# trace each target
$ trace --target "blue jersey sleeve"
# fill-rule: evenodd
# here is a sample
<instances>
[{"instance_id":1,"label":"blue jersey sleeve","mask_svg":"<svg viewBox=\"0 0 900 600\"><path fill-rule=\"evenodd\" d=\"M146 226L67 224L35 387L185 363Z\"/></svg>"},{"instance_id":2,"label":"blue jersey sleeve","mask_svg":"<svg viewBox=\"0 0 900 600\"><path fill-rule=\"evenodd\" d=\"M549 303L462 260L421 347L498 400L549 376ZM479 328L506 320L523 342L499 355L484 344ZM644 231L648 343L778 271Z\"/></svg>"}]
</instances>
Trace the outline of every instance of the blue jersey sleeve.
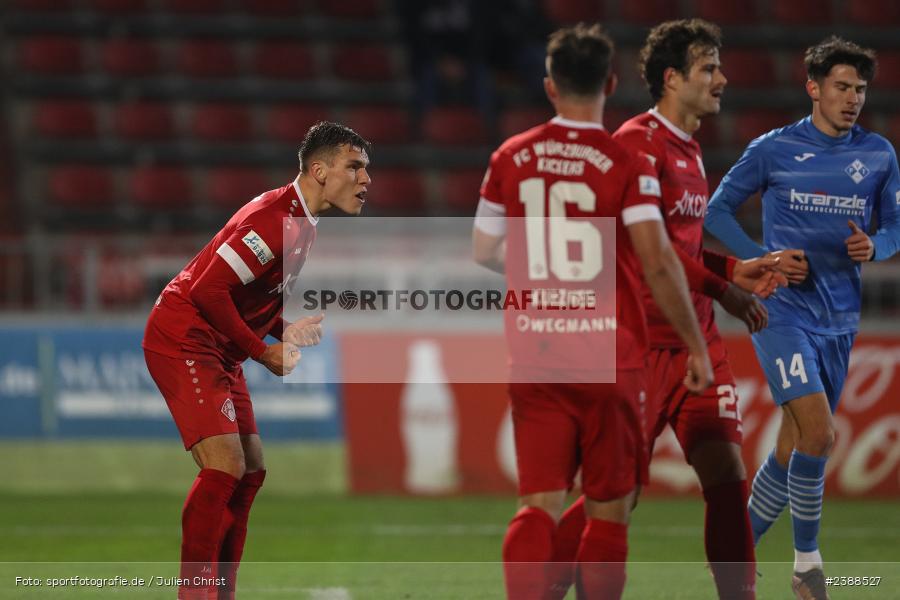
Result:
<instances>
[{"instance_id":1,"label":"blue jersey sleeve","mask_svg":"<svg viewBox=\"0 0 900 600\"><path fill-rule=\"evenodd\" d=\"M757 257L767 253L766 249L752 240L741 227L735 216L737 209L752 195L763 187L766 181L766 172L764 154L762 147L765 135L750 143L743 155L732 167L723 179L709 203L704 225L706 231L721 241L740 258L745 259Z\"/></svg>"},{"instance_id":2,"label":"blue jersey sleeve","mask_svg":"<svg viewBox=\"0 0 900 600\"><path fill-rule=\"evenodd\" d=\"M900 250L900 176L896 154L891 147L891 162L888 175L880 193L878 209L879 213L879 229L872 239L876 249L872 260L879 261L888 259Z\"/></svg>"}]
</instances>

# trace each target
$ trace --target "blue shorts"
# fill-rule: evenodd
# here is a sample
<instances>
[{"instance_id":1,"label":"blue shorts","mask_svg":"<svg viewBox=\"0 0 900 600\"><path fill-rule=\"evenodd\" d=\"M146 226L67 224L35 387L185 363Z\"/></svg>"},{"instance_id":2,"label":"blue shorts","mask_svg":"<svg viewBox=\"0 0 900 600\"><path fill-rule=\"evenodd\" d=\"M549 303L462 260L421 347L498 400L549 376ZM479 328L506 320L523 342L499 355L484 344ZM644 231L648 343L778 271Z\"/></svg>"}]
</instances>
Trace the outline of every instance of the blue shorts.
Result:
<instances>
[{"instance_id":1,"label":"blue shorts","mask_svg":"<svg viewBox=\"0 0 900 600\"><path fill-rule=\"evenodd\" d=\"M833 414L836 409L848 370L850 352L856 333L829 335L813 333L797 327L776 325L765 328L751 337L759 362L765 373L774 400L780 406L799 397L824 391Z\"/></svg>"}]
</instances>

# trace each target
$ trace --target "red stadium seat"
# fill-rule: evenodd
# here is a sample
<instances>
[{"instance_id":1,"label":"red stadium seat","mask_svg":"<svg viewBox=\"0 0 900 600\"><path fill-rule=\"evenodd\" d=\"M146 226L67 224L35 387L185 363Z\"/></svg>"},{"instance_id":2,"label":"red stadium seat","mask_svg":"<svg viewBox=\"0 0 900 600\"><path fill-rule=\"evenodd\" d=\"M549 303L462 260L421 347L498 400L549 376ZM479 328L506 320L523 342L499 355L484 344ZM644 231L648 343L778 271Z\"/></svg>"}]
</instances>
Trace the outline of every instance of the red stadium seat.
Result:
<instances>
[{"instance_id":1,"label":"red stadium seat","mask_svg":"<svg viewBox=\"0 0 900 600\"><path fill-rule=\"evenodd\" d=\"M760 48L754 49L742 48L738 49L722 49L721 58L723 72L728 80L728 86L742 88L753 87L770 88L777 82L777 74L773 57L764 49Z\"/></svg>"},{"instance_id":2,"label":"red stadium seat","mask_svg":"<svg viewBox=\"0 0 900 600\"><path fill-rule=\"evenodd\" d=\"M343 123L377 145L384 144L401 144L410 142L412 138L412 130L408 113L404 108L373 106L348 108L344 114Z\"/></svg>"},{"instance_id":3,"label":"red stadium seat","mask_svg":"<svg viewBox=\"0 0 900 600\"><path fill-rule=\"evenodd\" d=\"M303 9L302 2L298 5L298 0L242 0L241 6L244 12L260 16L295 16L300 14Z\"/></svg>"},{"instance_id":4,"label":"red stadium seat","mask_svg":"<svg viewBox=\"0 0 900 600\"><path fill-rule=\"evenodd\" d=\"M515 108L504 111L500 116L499 123L500 136L505 139L525 131L531 128L542 124L553 117L553 112L550 108L527 107L523 108Z\"/></svg>"},{"instance_id":5,"label":"red stadium seat","mask_svg":"<svg viewBox=\"0 0 900 600\"><path fill-rule=\"evenodd\" d=\"M485 169L471 169L456 171L446 171L442 173L440 189L441 198L447 206L457 211L473 215L478 204L481 186L485 173Z\"/></svg>"},{"instance_id":6,"label":"red stadium seat","mask_svg":"<svg viewBox=\"0 0 900 600\"><path fill-rule=\"evenodd\" d=\"M759 21L759 15L755 3L744 0L693 0L695 14L696 16L721 25L739 25L754 24Z\"/></svg>"},{"instance_id":7,"label":"red stadium seat","mask_svg":"<svg viewBox=\"0 0 900 600\"><path fill-rule=\"evenodd\" d=\"M701 126L693 135L702 148L720 146L723 142L719 127L719 119L716 117L709 117L702 120Z\"/></svg>"},{"instance_id":8,"label":"red stadium seat","mask_svg":"<svg viewBox=\"0 0 900 600\"><path fill-rule=\"evenodd\" d=\"M179 167L163 166L148 166L135 169L131 174L129 180L129 190L131 199L138 205L164 208L183 207L192 200L192 183L189 174L183 169Z\"/></svg>"},{"instance_id":9,"label":"red stadium seat","mask_svg":"<svg viewBox=\"0 0 900 600\"><path fill-rule=\"evenodd\" d=\"M165 9L172 12L184 14L220 14L228 11L229 3L227 0L165 0L163 3Z\"/></svg>"},{"instance_id":10,"label":"red stadium seat","mask_svg":"<svg viewBox=\"0 0 900 600\"><path fill-rule=\"evenodd\" d=\"M868 26L881 27L895 27L900 25L900 4L894 0L850 0L846 4L846 17L851 23Z\"/></svg>"},{"instance_id":11,"label":"red stadium seat","mask_svg":"<svg viewBox=\"0 0 900 600\"><path fill-rule=\"evenodd\" d=\"M76 38L52 36L23 38L19 43L18 52L18 65L22 70L45 74L76 74L84 71L84 57L80 41Z\"/></svg>"},{"instance_id":12,"label":"red stadium seat","mask_svg":"<svg viewBox=\"0 0 900 600\"><path fill-rule=\"evenodd\" d=\"M678 17L678 9L677 4L668 0L636 0L631 2L623 2L620 6L622 19L628 22L647 24L656 24L662 21L670 20Z\"/></svg>"},{"instance_id":13,"label":"red stadium seat","mask_svg":"<svg viewBox=\"0 0 900 600\"><path fill-rule=\"evenodd\" d=\"M275 187L272 183L265 170L248 167L225 167L211 170L207 173L205 191L211 203L225 208L236 209L261 194Z\"/></svg>"},{"instance_id":14,"label":"red stadium seat","mask_svg":"<svg viewBox=\"0 0 900 600\"><path fill-rule=\"evenodd\" d=\"M203 104L194 107L191 129L193 135L201 140L218 142L231 141L245 141L253 138L253 124L251 112L245 106L228 104Z\"/></svg>"},{"instance_id":15,"label":"red stadium seat","mask_svg":"<svg viewBox=\"0 0 900 600\"><path fill-rule=\"evenodd\" d=\"M253 67L256 74L269 78L282 79L308 79L314 77L316 69L315 58L311 49L308 45L291 41L264 41L257 44L253 58Z\"/></svg>"},{"instance_id":16,"label":"red stadium seat","mask_svg":"<svg viewBox=\"0 0 900 600\"><path fill-rule=\"evenodd\" d=\"M103 67L111 74L117 76L145 76L159 73L161 65L159 52L156 46L151 40L121 38L106 41L101 47L101 59Z\"/></svg>"},{"instance_id":17,"label":"red stadium seat","mask_svg":"<svg viewBox=\"0 0 900 600\"><path fill-rule=\"evenodd\" d=\"M48 197L53 204L75 208L94 208L114 204L115 192L114 178L111 171L104 167L84 165L69 165L55 168L48 176Z\"/></svg>"},{"instance_id":18,"label":"red stadium seat","mask_svg":"<svg viewBox=\"0 0 900 600\"><path fill-rule=\"evenodd\" d=\"M425 207L425 186L421 175L418 171L407 169L379 169L371 174L373 182L368 192L367 205L377 212L391 212Z\"/></svg>"},{"instance_id":19,"label":"red stadium seat","mask_svg":"<svg viewBox=\"0 0 900 600\"><path fill-rule=\"evenodd\" d=\"M123 104L117 107L114 116L114 126L116 134L125 140L163 140L173 138L175 134L175 122L169 105L164 103L140 101Z\"/></svg>"},{"instance_id":20,"label":"red stadium seat","mask_svg":"<svg viewBox=\"0 0 900 600\"><path fill-rule=\"evenodd\" d=\"M394 77L392 59L387 47L380 45L367 44L360 45L332 47L332 68L335 75L340 78L367 81L387 81Z\"/></svg>"},{"instance_id":21,"label":"red stadium seat","mask_svg":"<svg viewBox=\"0 0 900 600\"><path fill-rule=\"evenodd\" d=\"M773 16L777 22L786 25L794 25L805 26L830 24L833 20L831 4L815 0L793 0L789 1L776 1L772 3Z\"/></svg>"},{"instance_id":22,"label":"red stadium seat","mask_svg":"<svg viewBox=\"0 0 900 600\"><path fill-rule=\"evenodd\" d=\"M381 15L384 9L382 0L355 0L351 2L336 2L333 0L320 0L318 6L321 13L327 16L340 19L368 19L375 18Z\"/></svg>"},{"instance_id":23,"label":"red stadium seat","mask_svg":"<svg viewBox=\"0 0 900 600\"><path fill-rule=\"evenodd\" d=\"M900 88L900 52L887 50L878 53L878 69L873 84L877 88L885 87L895 89Z\"/></svg>"},{"instance_id":24,"label":"red stadium seat","mask_svg":"<svg viewBox=\"0 0 900 600\"><path fill-rule=\"evenodd\" d=\"M277 105L270 108L266 117L266 135L274 141L284 142L299 145L304 136L309 128L318 121L331 119L329 108L324 106L310 105Z\"/></svg>"},{"instance_id":25,"label":"red stadium seat","mask_svg":"<svg viewBox=\"0 0 900 600\"><path fill-rule=\"evenodd\" d=\"M138 13L148 10L149 5L147 0L89 0L88 6L96 11L106 13L115 14Z\"/></svg>"},{"instance_id":26,"label":"red stadium seat","mask_svg":"<svg viewBox=\"0 0 900 600\"><path fill-rule=\"evenodd\" d=\"M96 136L98 132L97 116L93 106L90 102L78 100L50 100L35 106L32 115L32 129L38 136L60 138L91 138Z\"/></svg>"},{"instance_id":27,"label":"red stadium seat","mask_svg":"<svg viewBox=\"0 0 900 600\"><path fill-rule=\"evenodd\" d=\"M234 47L231 43L223 41L198 39L196 40L186 40L181 44L177 60L178 69L182 74L193 77L232 77L238 75L238 62Z\"/></svg>"},{"instance_id":28,"label":"red stadium seat","mask_svg":"<svg viewBox=\"0 0 900 600\"><path fill-rule=\"evenodd\" d=\"M735 114L732 130L733 137L732 141L735 145L744 146L757 137L771 130L785 126L793 122L791 115L780 110L770 109L754 109Z\"/></svg>"},{"instance_id":29,"label":"red stadium seat","mask_svg":"<svg viewBox=\"0 0 900 600\"><path fill-rule=\"evenodd\" d=\"M558 24L569 24L581 21L589 22L602 20L604 16L603 0L543 0L542 4L545 12L549 19Z\"/></svg>"},{"instance_id":30,"label":"red stadium seat","mask_svg":"<svg viewBox=\"0 0 900 600\"><path fill-rule=\"evenodd\" d=\"M457 108L437 108L430 111L424 118L423 128L426 139L431 142L439 144L458 145L481 145L486 144L490 141L486 132L484 122L475 110L459 107Z\"/></svg>"}]
</instances>

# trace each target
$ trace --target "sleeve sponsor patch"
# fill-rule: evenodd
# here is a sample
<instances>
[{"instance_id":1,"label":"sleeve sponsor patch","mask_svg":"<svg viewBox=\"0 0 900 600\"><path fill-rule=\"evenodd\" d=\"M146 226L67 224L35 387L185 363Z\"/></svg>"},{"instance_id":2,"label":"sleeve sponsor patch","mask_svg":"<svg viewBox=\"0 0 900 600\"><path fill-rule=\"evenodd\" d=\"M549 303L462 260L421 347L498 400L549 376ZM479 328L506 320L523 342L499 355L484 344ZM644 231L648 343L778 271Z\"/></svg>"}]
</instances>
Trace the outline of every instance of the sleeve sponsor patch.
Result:
<instances>
[{"instance_id":1,"label":"sleeve sponsor patch","mask_svg":"<svg viewBox=\"0 0 900 600\"><path fill-rule=\"evenodd\" d=\"M261 265L265 265L274 258L274 255L268 246L264 241L254 230L250 230L250 232L242 238L243 243L254 253Z\"/></svg>"},{"instance_id":2,"label":"sleeve sponsor patch","mask_svg":"<svg viewBox=\"0 0 900 600\"><path fill-rule=\"evenodd\" d=\"M639 175L639 193L643 195L655 196L656 197L661 197L661 191L659 182L657 178L649 175Z\"/></svg>"}]
</instances>

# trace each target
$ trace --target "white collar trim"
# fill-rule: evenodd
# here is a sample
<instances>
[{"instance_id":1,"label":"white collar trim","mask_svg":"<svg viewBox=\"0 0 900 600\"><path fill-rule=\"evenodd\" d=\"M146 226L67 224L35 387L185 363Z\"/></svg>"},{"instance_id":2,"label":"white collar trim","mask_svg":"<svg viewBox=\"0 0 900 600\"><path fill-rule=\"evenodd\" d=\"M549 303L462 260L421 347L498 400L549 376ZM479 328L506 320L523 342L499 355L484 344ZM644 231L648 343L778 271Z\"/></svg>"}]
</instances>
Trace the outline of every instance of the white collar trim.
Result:
<instances>
[{"instance_id":1,"label":"white collar trim","mask_svg":"<svg viewBox=\"0 0 900 600\"><path fill-rule=\"evenodd\" d=\"M691 140L692 136L675 125L661 114L654 106L648 112L651 114L680 139L687 142Z\"/></svg>"},{"instance_id":2,"label":"white collar trim","mask_svg":"<svg viewBox=\"0 0 900 600\"><path fill-rule=\"evenodd\" d=\"M300 203L310 223L315 227L319 221L318 217L314 217L310 212L300 189L298 181L295 179L292 184L295 190Z\"/></svg>"},{"instance_id":3,"label":"white collar trim","mask_svg":"<svg viewBox=\"0 0 900 600\"><path fill-rule=\"evenodd\" d=\"M604 130L603 124L589 121L581 121L564 118L560 116L555 116L550 122L554 124L577 129L593 129Z\"/></svg>"}]
</instances>

